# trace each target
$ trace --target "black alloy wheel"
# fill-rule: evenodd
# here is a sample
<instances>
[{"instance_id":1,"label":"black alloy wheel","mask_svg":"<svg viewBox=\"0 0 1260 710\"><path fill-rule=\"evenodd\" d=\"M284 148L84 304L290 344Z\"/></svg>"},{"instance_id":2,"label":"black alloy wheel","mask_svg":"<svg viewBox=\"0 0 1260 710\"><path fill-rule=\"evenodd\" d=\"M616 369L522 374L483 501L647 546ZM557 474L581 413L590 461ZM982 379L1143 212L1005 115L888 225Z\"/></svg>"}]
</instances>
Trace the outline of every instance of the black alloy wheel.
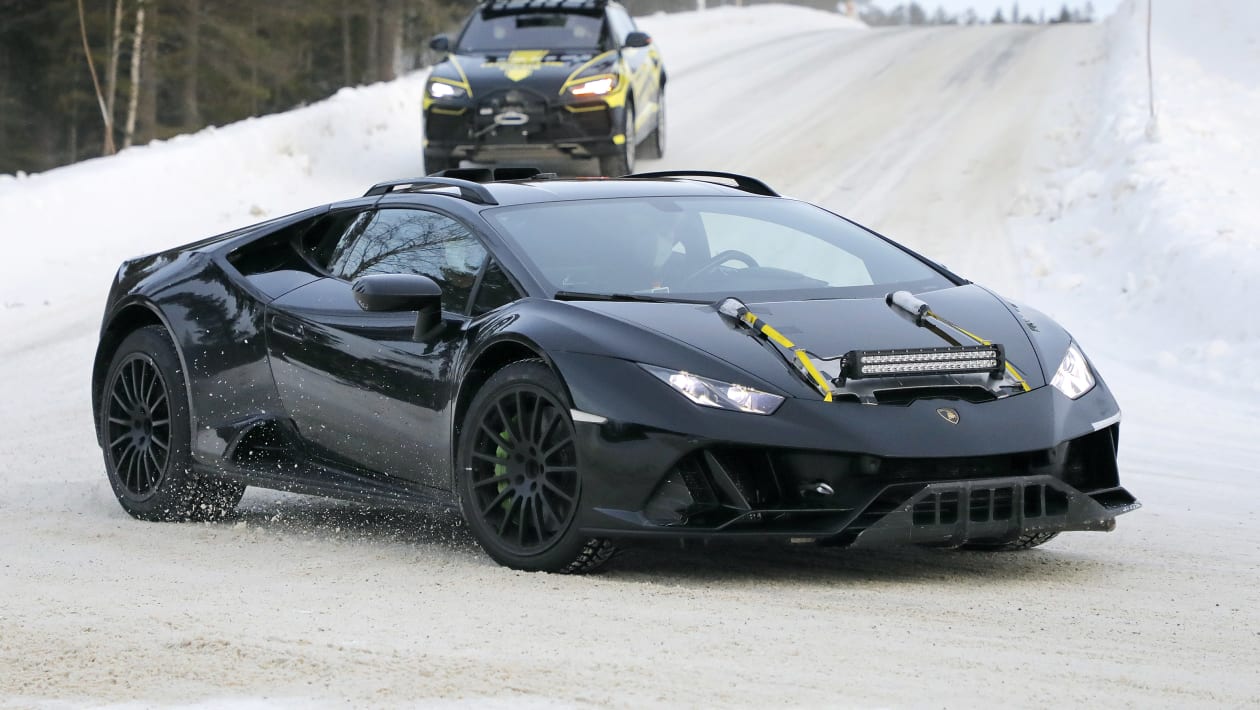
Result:
<instances>
[{"instance_id":1,"label":"black alloy wheel","mask_svg":"<svg viewBox=\"0 0 1260 710\"><path fill-rule=\"evenodd\" d=\"M633 173L636 160L637 138L635 131L635 109L632 101L627 100L623 113L623 126L622 133L624 141L612 155L604 156L599 159L601 176L606 177L619 177Z\"/></svg>"},{"instance_id":2,"label":"black alloy wheel","mask_svg":"<svg viewBox=\"0 0 1260 710\"><path fill-rule=\"evenodd\" d=\"M196 475L192 468L187 390L178 354L165 328L149 325L127 335L116 349L99 395L99 430L108 479L119 503L131 516L144 520L205 520L219 518L234 509L244 493L244 485L213 477Z\"/></svg>"},{"instance_id":3,"label":"black alloy wheel","mask_svg":"<svg viewBox=\"0 0 1260 710\"><path fill-rule=\"evenodd\" d=\"M655 129L644 140L640 147L640 156L646 159L660 159L664 156L666 144L666 128L665 97L663 91L658 98Z\"/></svg>"},{"instance_id":4,"label":"black alloy wheel","mask_svg":"<svg viewBox=\"0 0 1260 710\"><path fill-rule=\"evenodd\" d=\"M575 524L581 497L581 481L574 427L564 393L556 376L541 361L525 361L512 364L492 376L473 401L460 436L461 506L475 538L494 559L507 566L519 569L575 573L591 570L612 556L613 548L607 541L582 538Z\"/></svg>"},{"instance_id":5,"label":"black alloy wheel","mask_svg":"<svg viewBox=\"0 0 1260 710\"><path fill-rule=\"evenodd\" d=\"M171 444L171 418L169 389L155 362L146 353L134 352L127 355L115 372L109 388L106 419L106 439L109 457L124 488L136 500L145 500L157 491L168 467Z\"/></svg>"}]
</instances>

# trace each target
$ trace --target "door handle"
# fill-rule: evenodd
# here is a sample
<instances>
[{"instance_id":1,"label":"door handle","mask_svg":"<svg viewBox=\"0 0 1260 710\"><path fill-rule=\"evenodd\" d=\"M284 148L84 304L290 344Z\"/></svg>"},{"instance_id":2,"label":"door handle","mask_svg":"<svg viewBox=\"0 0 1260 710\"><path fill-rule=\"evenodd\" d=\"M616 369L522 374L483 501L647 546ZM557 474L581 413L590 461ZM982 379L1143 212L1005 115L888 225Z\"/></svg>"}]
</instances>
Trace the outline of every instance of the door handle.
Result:
<instances>
[{"instance_id":1,"label":"door handle","mask_svg":"<svg viewBox=\"0 0 1260 710\"><path fill-rule=\"evenodd\" d=\"M303 339L305 335L305 329L301 322L285 316L277 315L272 318L271 324L272 329L276 334L299 340Z\"/></svg>"}]
</instances>

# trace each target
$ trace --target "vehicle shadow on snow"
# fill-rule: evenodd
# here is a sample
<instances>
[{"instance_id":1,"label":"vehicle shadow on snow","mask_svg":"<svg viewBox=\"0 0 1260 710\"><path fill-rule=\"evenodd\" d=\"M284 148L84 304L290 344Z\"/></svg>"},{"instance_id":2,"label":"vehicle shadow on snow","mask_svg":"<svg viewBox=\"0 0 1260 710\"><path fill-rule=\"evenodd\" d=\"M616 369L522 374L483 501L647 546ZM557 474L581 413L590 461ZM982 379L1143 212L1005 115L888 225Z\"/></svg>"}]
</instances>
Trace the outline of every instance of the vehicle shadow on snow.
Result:
<instances>
[{"instance_id":1,"label":"vehicle shadow on snow","mask_svg":"<svg viewBox=\"0 0 1260 710\"><path fill-rule=\"evenodd\" d=\"M1106 564L1091 557L1074 554L1059 540L1037 550L1018 552L972 552L904 546L841 549L781 543L718 540L709 542L633 541L595 574L601 581L635 583L684 582L737 584L755 580L809 584L882 581L914 584L963 579L1021 581L1083 579L1106 573ZM341 541L385 545L395 544L412 548L441 547L443 554L454 553L476 565L494 565L476 543L456 512L404 510L369 507L318 498L278 494L248 502L224 522L288 533L311 534Z\"/></svg>"},{"instance_id":2,"label":"vehicle shadow on snow","mask_svg":"<svg viewBox=\"0 0 1260 710\"><path fill-rule=\"evenodd\" d=\"M718 542L688 544L638 543L622 552L610 565L604 578L637 582L659 582L662 578L708 583L737 583L771 579L781 582L830 584L852 582L939 583L946 580L1007 581L1061 580L1077 577L1084 579L1107 573L1104 563L1050 547L1020 552L982 552L908 546L830 548L809 544Z\"/></svg>"}]
</instances>

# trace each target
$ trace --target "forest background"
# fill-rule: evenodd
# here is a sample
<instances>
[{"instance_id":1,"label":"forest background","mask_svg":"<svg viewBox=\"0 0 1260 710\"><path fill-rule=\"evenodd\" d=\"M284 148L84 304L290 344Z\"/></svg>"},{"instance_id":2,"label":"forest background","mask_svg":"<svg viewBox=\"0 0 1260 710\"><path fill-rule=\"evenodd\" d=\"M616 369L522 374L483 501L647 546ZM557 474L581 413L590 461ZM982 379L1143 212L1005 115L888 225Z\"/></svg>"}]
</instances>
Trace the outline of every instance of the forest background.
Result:
<instances>
[{"instance_id":1,"label":"forest background","mask_svg":"<svg viewBox=\"0 0 1260 710\"><path fill-rule=\"evenodd\" d=\"M155 140L297 107L329 96L342 87L389 80L435 59L426 48L430 35L455 31L477 0L0 0L0 174L40 171ZM800 0L797 4L858 14L871 25L1008 22L1001 12L980 19L974 12L953 15L912 2L885 9L866 0ZM721 4L722 0L624 0L633 15L696 9L698 3ZM1093 10L1064 9L1050 18L1022 16L1015 2L1010 17L1026 23L1089 20Z\"/></svg>"}]
</instances>

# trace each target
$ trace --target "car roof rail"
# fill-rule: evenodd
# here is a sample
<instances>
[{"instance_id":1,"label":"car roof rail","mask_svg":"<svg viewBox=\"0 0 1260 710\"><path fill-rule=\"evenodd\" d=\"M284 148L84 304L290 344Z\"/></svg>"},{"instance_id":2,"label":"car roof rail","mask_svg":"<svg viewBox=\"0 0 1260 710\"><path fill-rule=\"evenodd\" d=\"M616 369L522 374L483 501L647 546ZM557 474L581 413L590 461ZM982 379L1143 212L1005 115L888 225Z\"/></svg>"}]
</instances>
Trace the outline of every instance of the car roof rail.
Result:
<instances>
[{"instance_id":1,"label":"car roof rail","mask_svg":"<svg viewBox=\"0 0 1260 710\"><path fill-rule=\"evenodd\" d=\"M421 177L395 180L379 183L372 186L363 197L383 196L400 187L409 187L419 189L423 189L439 187L453 187L458 189L459 197L468 201L485 205L495 205L499 204L490 191L482 185L472 181L447 177Z\"/></svg>"},{"instance_id":2,"label":"car roof rail","mask_svg":"<svg viewBox=\"0 0 1260 710\"><path fill-rule=\"evenodd\" d=\"M503 181L536 179L543 180L555 178L557 173L545 172L535 167L503 167L494 169L486 168L455 168L447 169L430 174L430 177L437 177L454 178L479 183Z\"/></svg>"},{"instance_id":3,"label":"car roof rail","mask_svg":"<svg viewBox=\"0 0 1260 710\"><path fill-rule=\"evenodd\" d=\"M625 178L638 179L671 178L706 177L728 179L734 181L738 189L754 194L773 197L781 196L765 183L755 178L732 173L716 171L684 170L676 170L674 171L666 171L639 173L624 176Z\"/></svg>"}]
</instances>

